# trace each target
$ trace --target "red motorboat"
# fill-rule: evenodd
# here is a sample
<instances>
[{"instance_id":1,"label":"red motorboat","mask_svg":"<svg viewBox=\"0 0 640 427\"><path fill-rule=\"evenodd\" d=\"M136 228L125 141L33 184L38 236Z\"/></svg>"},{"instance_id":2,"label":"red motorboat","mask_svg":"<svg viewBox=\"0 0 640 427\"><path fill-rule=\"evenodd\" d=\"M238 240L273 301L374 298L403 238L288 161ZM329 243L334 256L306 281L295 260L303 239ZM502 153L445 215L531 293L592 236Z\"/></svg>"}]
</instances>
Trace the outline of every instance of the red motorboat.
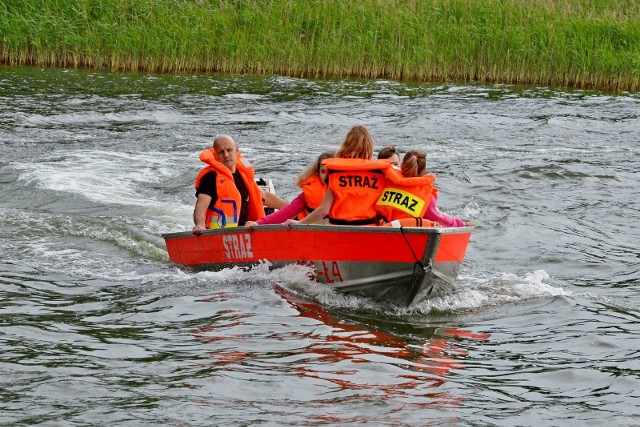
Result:
<instances>
[{"instance_id":1,"label":"red motorboat","mask_svg":"<svg viewBox=\"0 0 640 427\"><path fill-rule=\"evenodd\" d=\"M208 230L199 235L194 235L190 232L163 234L171 262L199 269L217 270L233 266L251 267L265 260L270 262L273 268L294 264L304 264L314 268L316 280L330 285L340 292L358 294L402 306L414 305L428 298L451 292L464 258L473 227L450 228L430 227L397 227L318 225L293 225L290 230L280 225L267 225L256 227L250 231L242 227Z\"/></svg>"}]
</instances>

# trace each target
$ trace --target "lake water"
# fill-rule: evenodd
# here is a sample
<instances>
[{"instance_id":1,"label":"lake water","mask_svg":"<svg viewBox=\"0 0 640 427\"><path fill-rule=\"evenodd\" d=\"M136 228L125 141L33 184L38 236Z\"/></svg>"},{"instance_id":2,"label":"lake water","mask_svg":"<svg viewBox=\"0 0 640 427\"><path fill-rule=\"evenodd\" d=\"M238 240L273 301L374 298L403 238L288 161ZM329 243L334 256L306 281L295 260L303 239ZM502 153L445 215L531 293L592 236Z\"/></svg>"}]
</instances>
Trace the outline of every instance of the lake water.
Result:
<instances>
[{"instance_id":1,"label":"lake water","mask_svg":"<svg viewBox=\"0 0 640 427\"><path fill-rule=\"evenodd\" d=\"M384 81L315 81L278 77L166 76L51 69L3 67L0 76L0 425L394 425L540 426L545 425L640 425L640 96L528 87L433 84L413 85ZM197 156L220 132L232 135L259 175L272 179L279 194L290 200L298 194L292 179L321 151L337 147L352 124L367 124L378 148L393 142L403 152L416 146L429 152L428 167L438 178L440 210L477 223L455 293L408 310L335 293L325 285L310 283L302 266L269 271L267 264L252 271L193 272L169 263L161 234L191 229L194 198L193 179L202 166Z\"/></svg>"}]
</instances>

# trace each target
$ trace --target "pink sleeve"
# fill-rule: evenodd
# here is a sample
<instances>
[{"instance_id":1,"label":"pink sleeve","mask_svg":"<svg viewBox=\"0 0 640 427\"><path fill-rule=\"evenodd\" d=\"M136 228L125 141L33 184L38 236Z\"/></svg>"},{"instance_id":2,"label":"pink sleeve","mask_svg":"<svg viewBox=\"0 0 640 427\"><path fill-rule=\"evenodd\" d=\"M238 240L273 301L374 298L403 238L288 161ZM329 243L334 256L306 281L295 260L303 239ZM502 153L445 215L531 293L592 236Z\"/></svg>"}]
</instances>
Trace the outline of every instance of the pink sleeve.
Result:
<instances>
[{"instance_id":1,"label":"pink sleeve","mask_svg":"<svg viewBox=\"0 0 640 427\"><path fill-rule=\"evenodd\" d=\"M280 224L284 222L288 219L294 218L298 214L305 208L304 194L300 193L292 202L282 208L271 214L267 216L256 221L260 225L276 224Z\"/></svg>"},{"instance_id":2,"label":"pink sleeve","mask_svg":"<svg viewBox=\"0 0 640 427\"><path fill-rule=\"evenodd\" d=\"M424 215L424 218L429 220L438 222L441 226L446 227L461 227L465 226L465 222L460 219L451 217L445 214L439 212L437 208L437 202L434 196L432 194L428 208Z\"/></svg>"}]
</instances>

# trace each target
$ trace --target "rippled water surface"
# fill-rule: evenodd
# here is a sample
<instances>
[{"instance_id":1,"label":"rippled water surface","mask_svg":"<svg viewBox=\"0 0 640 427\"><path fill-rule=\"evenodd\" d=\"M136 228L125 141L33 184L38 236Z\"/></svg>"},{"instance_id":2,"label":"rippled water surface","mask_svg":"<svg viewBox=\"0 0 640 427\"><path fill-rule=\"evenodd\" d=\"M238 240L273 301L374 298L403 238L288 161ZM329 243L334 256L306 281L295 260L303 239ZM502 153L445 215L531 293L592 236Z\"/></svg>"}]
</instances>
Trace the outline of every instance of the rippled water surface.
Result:
<instances>
[{"instance_id":1,"label":"rippled water surface","mask_svg":"<svg viewBox=\"0 0 640 427\"><path fill-rule=\"evenodd\" d=\"M411 85L382 81L312 81L277 77L157 76L30 68L0 68L0 425L406 425L638 425L640 401L640 96L502 86ZM232 134L261 177L271 177L280 195L290 199L298 195L292 179L322 150L336 147L354 122L368 125L378 147L394 142L402 152L418 146L428 151L428 168L438 176L441 211L477 222L455 293L409 310L335 293L325 285L310 283L302 266L270 271L267 264L249 272L233 269L216 272L192 272L169 263L161 234L190 229L194 199L193 180L201 165L197 157L217 133Z\"/></svg>"}]
</instances>

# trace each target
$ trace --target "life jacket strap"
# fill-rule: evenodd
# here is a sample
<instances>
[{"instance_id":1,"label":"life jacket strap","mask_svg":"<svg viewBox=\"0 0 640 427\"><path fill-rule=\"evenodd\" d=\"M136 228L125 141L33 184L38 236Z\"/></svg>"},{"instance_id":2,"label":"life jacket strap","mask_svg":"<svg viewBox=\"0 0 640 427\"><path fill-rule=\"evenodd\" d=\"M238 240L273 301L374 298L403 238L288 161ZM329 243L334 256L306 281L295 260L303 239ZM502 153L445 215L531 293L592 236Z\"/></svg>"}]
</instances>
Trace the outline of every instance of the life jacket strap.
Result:
<instances>
[{"instance_id":1,"label":"life jacket strap","mask_svg":"<svg viewBox=\"0 0 640 427\"><path fill-rule=\"evenodd\" d=\"M363 219L357 220L345 220L337 219L329 217L329 223L335 225L354 225L358 226L363 225L371 225L376 223L376 218Z\"/></svg>"}]
</instances>

